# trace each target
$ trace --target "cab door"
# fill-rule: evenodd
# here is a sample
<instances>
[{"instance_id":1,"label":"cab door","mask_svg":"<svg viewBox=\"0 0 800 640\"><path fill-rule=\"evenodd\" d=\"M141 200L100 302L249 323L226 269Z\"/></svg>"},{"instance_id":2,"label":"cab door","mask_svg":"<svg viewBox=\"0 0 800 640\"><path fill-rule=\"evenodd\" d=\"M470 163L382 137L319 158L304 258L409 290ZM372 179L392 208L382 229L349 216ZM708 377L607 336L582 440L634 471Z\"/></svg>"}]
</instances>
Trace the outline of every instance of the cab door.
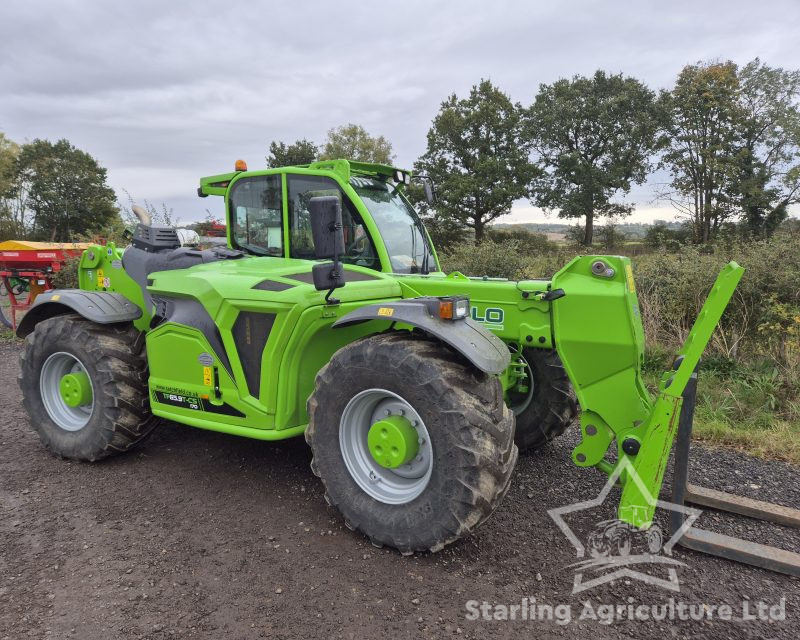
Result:
<instances>
[{"instance_id":1,"label":"cab door","mask_svg":"<svg viewBox=\"0 0 800 640\"><path fill-rule=\"evenodd\" d=\"M323 196L335 196L341 201L345 254L339 258L342 262L381 271L380 260L361 216L357 209L335 180L324 175L286 174L287 184L287 201L289 236L289 257L315 260L314 248L310 222L309 202L312 197Z\"/></svg>"}]
</instances>

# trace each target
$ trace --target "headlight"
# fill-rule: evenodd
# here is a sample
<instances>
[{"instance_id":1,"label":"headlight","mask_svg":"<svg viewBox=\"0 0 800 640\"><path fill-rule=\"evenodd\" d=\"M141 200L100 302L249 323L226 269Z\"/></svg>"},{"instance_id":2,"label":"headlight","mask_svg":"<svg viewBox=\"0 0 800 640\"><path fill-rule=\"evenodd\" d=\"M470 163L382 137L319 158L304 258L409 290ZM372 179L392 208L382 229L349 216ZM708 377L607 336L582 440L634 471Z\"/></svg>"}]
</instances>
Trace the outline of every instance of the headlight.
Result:
<instances>
[{"instance_id":1,"label":"headlight","mask_svg":"<svg viewBox=\"0 0 800 640\"><path fill-rule=\"evenodd\" d=\"M458 320L467 318L469 314L470 303L468 297L463 296L440 298L439 303L439 317L443 319L452 320Z\"/></svg>"}]
</instances>

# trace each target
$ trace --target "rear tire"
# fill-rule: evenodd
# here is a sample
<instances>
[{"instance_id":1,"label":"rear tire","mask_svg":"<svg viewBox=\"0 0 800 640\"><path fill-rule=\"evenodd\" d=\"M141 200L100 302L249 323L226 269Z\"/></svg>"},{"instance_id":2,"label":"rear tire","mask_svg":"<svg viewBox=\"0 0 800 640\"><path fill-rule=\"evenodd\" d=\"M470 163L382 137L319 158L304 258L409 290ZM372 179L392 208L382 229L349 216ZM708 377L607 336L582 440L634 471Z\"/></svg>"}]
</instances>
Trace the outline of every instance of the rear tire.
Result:
<instances>
[{"instance_id":1,"label":"rear tire","mask_svg":"<svg viewBox=\"0 0 800 640\"><path fill-rule=\"evenodd\" d=\"M555 350L527 348L521 353L529 366L529 374L532 379L532 396L524 409L516 412L516 427L515 440L520 452L537 450L561 434L574 422L578 412L577 400L565 370Z\"/></svg>"},{"instance_id":2,"label":"rear tire","mask_svg":"<svg viewBox=\"0 0 800 640\"><path fill-rule=\"evenodd\" d=\"M308 402L309 424L305 437L313 452L312 471L324 482L326 502L340 510L348 527L364 532L376 546L390 545L405 554L425 550L436 551L471 532L489 517L505 495L517 457L513 438L514 417L504 402L499 380L475 369L460 356L439 342L414 337L404 331L367 337L341 348L318 374L315 390ZM420 419L431 446L421 457L431 460L422 483L408 484L408 492L398 497L364 489L364 477L352 465L354 439L340 439L340 433L345 433L352 403L377 392L407 403L406 415ZM376 465L373 471L391 484L391 470ZM377 464L374 459L362 457L362 464ZM405 479L396 483L403 488Z\"/></svg>"},{"instance_id":3,"label":"rear tire","mask_svg":"<svg viewBox=\"0 0 800 640\"><path fill-rule=\"evenodd\" d=\"M18 379L25 407L30 417L31 424L47 450L58 456L81 461L94 461L126 451L147 437L158 424L158 419L150 413L148 390L148 375L144 335L130 324L102 325L93 323L77 315L70 314L57 316L38 323L34 331L26 338L25 347L20 357L21 373ZM63 368L74 362L73 370L87 374L91 385L91 402L79 407L83 412L59 403L59 394L51 388L59 373L57 366Z\"/></svg>"}]
</instances>

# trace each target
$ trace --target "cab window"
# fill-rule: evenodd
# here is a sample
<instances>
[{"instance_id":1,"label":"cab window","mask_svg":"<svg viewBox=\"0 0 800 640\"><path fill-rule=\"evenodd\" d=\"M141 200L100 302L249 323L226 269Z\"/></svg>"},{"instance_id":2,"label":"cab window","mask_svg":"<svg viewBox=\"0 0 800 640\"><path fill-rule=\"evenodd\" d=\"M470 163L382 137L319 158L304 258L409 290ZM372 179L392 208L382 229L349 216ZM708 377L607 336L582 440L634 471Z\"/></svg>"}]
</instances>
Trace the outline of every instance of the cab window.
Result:
<instances>
[{"instance_id":1,"label":"cab window","mask_svg":"<svg viewBox=\"0 0 800 640\"><path fill-rule=\"evenodd\" d=\"M290 235L290 256L294 258L314 259L315 255L310 221L309 202L312 197L323 196L337 196L342 204L342 215L345 255L341 257L342 262L368 267L380 271L380 263L370 237L356 208L333 179L322 176L293 175L288 175L288 199Z\"/></svg>"},{"instance_id":2,"label":"cab window","mask_svg":"<svg viewBox=\"0 0 800 640\"><path fill-rule=\"evenodd\" d=\"M281 175L268 175L240 178L231 188L229 199L233 224L231 236L236 246L257 255L283 256L282 198Z\"/></svg>"}]
</instances>

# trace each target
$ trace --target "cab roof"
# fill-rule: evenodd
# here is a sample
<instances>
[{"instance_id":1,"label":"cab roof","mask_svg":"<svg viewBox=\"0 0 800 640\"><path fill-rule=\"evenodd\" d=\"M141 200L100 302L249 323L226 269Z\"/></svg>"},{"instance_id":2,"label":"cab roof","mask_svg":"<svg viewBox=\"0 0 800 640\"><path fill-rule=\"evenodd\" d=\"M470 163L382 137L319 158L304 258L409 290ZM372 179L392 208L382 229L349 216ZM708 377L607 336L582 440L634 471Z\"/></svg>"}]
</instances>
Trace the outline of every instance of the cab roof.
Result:
<instances>
[{"instance_id":1,"label":"cab roof","mask_svg":"<svg viewBox=\"0 0 800 640\"><path fill-rule=\"evenodd\" d=\"M323 160L304 165L293 165L285 167L273 168L278 172L290 168L299 168L324 171L330 171L339 175L345 182L349 182L351 176L356 175L382 177L398 179L407 183L411 175L411 171L383 164L362 162L343 159ZM235 177L249 171L238 171L206 177L201 177L198 192L199 197L205 197L209 195L219 195L224 196L228 186ZM251 173L262 173L264 169L260 169Z\"/></svg>"}]
</instances>

